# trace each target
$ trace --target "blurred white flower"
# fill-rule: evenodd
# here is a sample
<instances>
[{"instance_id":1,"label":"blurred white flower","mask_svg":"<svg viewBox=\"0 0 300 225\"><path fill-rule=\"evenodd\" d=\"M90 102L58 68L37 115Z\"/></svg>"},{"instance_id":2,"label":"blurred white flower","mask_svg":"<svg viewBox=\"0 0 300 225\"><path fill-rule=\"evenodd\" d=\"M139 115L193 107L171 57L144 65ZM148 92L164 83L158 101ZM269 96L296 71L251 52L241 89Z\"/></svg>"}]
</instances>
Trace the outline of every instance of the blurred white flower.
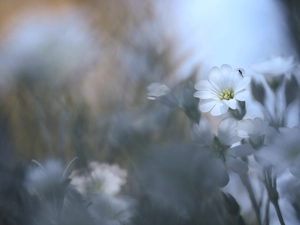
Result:
<instances>
[{"instance_id":1,"label":"blurred white flower","mask_svg":"<svg viewBox=\"0 0 300 225\"><path fill-rule=\"evenodd\" d=\"M265 134L267 130L269 123L266 121L265 121L258 117L257 117L253 119L254 120L250 119L242 120L238 121L238 136L242 138L252 138L259 137Z\"/></svg>"},{"instance_id":2,"label":"blurred white flower","mask_svg":"<svg viewBox=\"0 0 300 225\"><path fill-rule=\"evenodd\" d=\"M295 60L293 56L288 57L284 57L279 55L277 56L273 56L264 60L260 62L255 63L250 66L251 69L256 73L264 75L267 79L272 79L273 77L277 77L282 75L286 75L288 79L290 79L292 72L296 65Z\"/></svg>"},{"instance_id":3,"label":"blurred white flower","mask_svg":"<svg viewBox=\"0 0 300 225\"><path fill-rule=\"evenodd\" d=\"M134 214L135 201L132 198L119 195L121 188L126 182L127 172L119 167L118 165L111 165L104 163L92 162L88 164L89 173L82 174L82 171L78 170L73 171L70 176L72 185L90 201L94 202L87 209L98 224L119 225L126 223L128 223Z\"/></svg>"},{"instance_id":4,"label":"blurred white flower","mask_svg":"<svg viewBox=\"0 0 300 225\"><path fill-rule=\"evenodd\" d=\"M246 163L238 159L237 157L247 156L253 153L253 150L251 146L247 144L241 144L237 143L242 139L238 135L238 121L231 117L229 117L222 120L219 125L218 130L218 138L220 142L218 147L216 144L214 145L222 151L219 153L221 157L234 172L240 174L248 172L248 167Z\"/></svg>"},{"instance_id":5,"label":"blurred white flower","mask_svg":"<svg viewBox=\"0 0 300 225\"><path fill-rule=\"evenodd\" d=\"M212 147L215 151L220 151L221 147L224 151L225 149L223 148L228 148L234 144L240 141L242 138L238 136L238 121L235 119L231 117L226 118L222 120L221 121L218 126L217 134L216 135L212 133L208 120L204 117L201 117L199 124L197 124L193 125L191 132L191 137L193 141L203 146ZM217 136L217 138L220 142L219 145L211 145L212 143L216 141L214 136Z\"/></svg>"},{"instance_id":6,"label":"blurred white flower","mask_svg":"<svg viewBox=\"0 0 300 225\"><path fill-rule=\"evenodd\" d=\"M293 101L293 102L289 104L285 111L284 116L285 126L291 128L292 128L300 124L300 102L298 101Z\"/></svg>"},{"instance_id":7,"label":"blurred white flower","mask_svg":"<svg viewBox=\"0 0 300 225\"><path fill-rule=\"evenodd\" d=\"M50 86L59 87L72 79L76 79L85 71L89 68L94 61L97 55L96 49L94 44L95 40L86 23L82 15L75 11L72 11L59 18L42 14L32 15L25 16L20 24L11 30L8 35L4 40L4 47L0 55L4 57L0 62L5 70L10 74L21 75L32 79L41 81Z\"/></svg>"},{"instance_id":8,"label":"blurred white flower","mask_svg":"<svg viewBox=\"0 0 300 225\"><path fill-rule=\"evenodd\" d=\"M240 120L238 123L238 136L242 138L246 138L253 148L258 149L262 147L264 143L265 139L265 135L269 127L269 122L265 121L262 119L258 117L257 117L252 120L253 119L248 119Z\"/></svg>"},{"instance_id":9,"label":"blurred white flower","mask_svg":"<svg viewBox=\"0 0 300 225\"><path fill-rule=\"evenodd\" d=\"M194 124L191 131L191 137L193 141L203 146L210 146L211 142L212 143L214 136L212 133L208 120L204 117L201 117L199 124Z\"/></svg>"},{"instance_id":10,"label":"blurred white flower","mask_svg":"<svg viewBox=\"0 0 300 225\"><path fill-rule=\"evenodd\" d=\"M229 108L233 109L237 109L237 101L245 101L249 96L249 92L246 88L250 81L250 77L246 77L242 74L241 70L233 70L229 65L224 64L220 68L214 67L210 70L208 80L202 80L198 82L195 86L197 92L193 95L201 100L199 106L201 112L207 112L211 111L212 116L218 116L223 114L227 112Z\"/></svg>"},{"instance_id":11,"label":"blurred white flower","mask_svg":"<svg viewBox=\"0 0 300 225\"><path fill-rule=\"evenodd\" d=\"M296 127L292 128L279 128L279 134L273 142L256 153L259 156L266 160L276 167L277 173L280 173L284 171L284 169L288 167L291 173L296 177L300 178L300 138L299 140L300 134L300 127Z\"/></svg>"},{"instance_id":12,"label":"blurred white flower","mask_svg":"<svg viewBox=\"0 0 300 225\"><path fill-rule=\"evenodd\" d=\"M237 142L239 142L242 138L241 139L238 135L238 121L235 119L231 117L230 117L223 119L220 123L218 127L218 137L222 143L228 146L230 146Z\"/></svg>"},{"instance_id":13,"label":"blurred white flower","mask_svg":"<svg viewBox=\"0 0 300 225\"><path fill-rule=\"evenodd\" d=\"M119 193L122 185L126 183L127 172L116 165L109 165L104 163L92 162L89 164L90 174L77 175L81 172L79 171L73 171L70 176L71 180L72 178L71 184L75 186L75 187L80 193L85 194L89 191L93 193L104 193L110 195L115 195Z\"/></svg>"},{"instance_id":14,"label":"blurred white flower","mask_svg":"<svg viewBox=\"0 0 300 225\"><path fill-rule=\"evenodd\" d=\"M217 135L213 135L211 132L208 121L205 118L201 118L199 125L194 125L191 132L192 139L197 143L203 146L210 148L212 154L225 163L236 173L240 174L248 172L248 167L246 163L237 158L247 156L253 154L254 150L249 144L239 144L242 138L238 136L238 121L231 117L229 117L222 120L219 124L218 128Z\"/></svg>"},{"instance_id":15,"label":"blurred white flower","mask_svg":"<svg viewBox=\"0 0 300 225\"><path fill-rule=\"evenodd\" d=\"M149 85L147 89L148 89L148 96L147 98L151 100L155 100L157 98L166 94L170 92L170 89L165 85L158 83L151 83L153 84Z\"/></svg>"}]
</instances>

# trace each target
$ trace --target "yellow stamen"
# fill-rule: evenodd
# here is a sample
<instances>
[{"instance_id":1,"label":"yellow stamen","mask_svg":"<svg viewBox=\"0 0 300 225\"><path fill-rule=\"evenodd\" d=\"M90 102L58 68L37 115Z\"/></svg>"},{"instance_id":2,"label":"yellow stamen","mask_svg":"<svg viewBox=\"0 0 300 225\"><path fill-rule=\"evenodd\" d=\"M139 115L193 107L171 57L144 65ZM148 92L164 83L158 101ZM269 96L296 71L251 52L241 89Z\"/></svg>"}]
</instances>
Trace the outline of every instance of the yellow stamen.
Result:
<instances>
[{"instance_id":1,"label":"yellow stamen","mask_svg":"<svg viewBox=\"0 0 300 225\"><path fill-rule=\"evenodd\" d=\"M220 100L229 100L234 98L234 94L233 90L226 89L222 91L219 95Z\"/></svg>"}]
</instances>

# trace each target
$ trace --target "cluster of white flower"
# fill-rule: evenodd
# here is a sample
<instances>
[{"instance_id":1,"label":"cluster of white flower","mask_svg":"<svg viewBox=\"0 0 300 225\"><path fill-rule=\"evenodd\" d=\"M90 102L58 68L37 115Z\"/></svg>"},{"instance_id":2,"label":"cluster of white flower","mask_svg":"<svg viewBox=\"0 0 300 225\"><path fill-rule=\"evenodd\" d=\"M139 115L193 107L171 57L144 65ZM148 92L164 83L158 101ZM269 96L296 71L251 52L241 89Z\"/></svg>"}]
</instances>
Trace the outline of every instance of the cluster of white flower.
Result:
<instances>
[{"instance_id":1,"label":"cluster of white flower","mask_svg":"<svg viewBox=\"0 0 300 225\"><path fill-rule=\"evenodd\" d=\"M90 162L88 166L88 172L79 170L75 170L70 174L71 183L87 200L92 201L92 205L88 207L88 210L91 214L97 221L101 221L102 224L122 224L129 221L133 214L134 202L131 198L122 196L120 193L122 186L126 184L127 172L126 170L122 169L117 165L110 165L106 163Z\"/></svg>"},{"instance_id":2,"label":"cluster of white flower","mask_svg":"<svg viewBox=\"0 0 300 225\"><path fill-rule=\"evenodd\" d=\"M220 67L213 67L210 71L207 79L198 81L194 87L194 98L199 99L198 110L202 113L211 113L199 115L199 122L194 124L191 130L191 137L194 142L203 148L209 149L212 156L217 158L223 164L226 171L237 173L248 191L259 225L262 221L259 206L254 196L247 166L256 164L255 172L261 176L258 180L266 191L268 200L266 204L273 203L280 223L284 224L278 201L277 177L289 167L290 175L300 178L300 107L299 82L296 76L300 67L296 62L294 57L273 56L261 62L256 63L250 66L253 75L251 79L242 68L233 70L230 66L225 64ZM167 99L175 105L177 104L193 121L195 117L190 117L194 113L187 111L194 108L185 107L186 98L182 98L181 102L174 101L174 94L170 95L172 90L162 85L151 85L149 90L157 89L156 94L150 95L157 97L159 101L166 105ZM258 104L263 116L259 117L247 112L250 104ZM204 116L220 121L216 130Z\"/></svg>"},{"instance_id":3,"label":"cluster of white flower","mask_svg":"<svg viewBox=\"0 0 300 225\"><path fill-rule=\"evenodd\" d=\"M209 72L208 79L199 81L195 86L196 91L193 96L200 99L199 110L204 113L210 112L211 116L220 116L226 113L230 110L230 114L218 124L217 134L212 134L209 124L205 118L201 118L199 124L194 125L192 129L192 139L201 144L208 147L212 150L213 154L218 156L232 171L240 175L244 184L247 181L243 177L248 175L248 160L250 159L245 160L247 156L254 155L255 162L260 166L256 171L262 175L260 179L266 188L269 198L277 211L278 218L282 225L283 220L278 203L278 192L276 184L277 177L288 167L291 174L300 178L300 144L299 137L300 133L299 124L300 113L299 104L299 86L297 78L294 76L297 72L297 65L294 57L273 56L261 62L254 64L250 67L254 73L262 75L261 83L253 81L251 84L252 96L248 86L251 80L241 69L232 70L231 66L223 65L219 68L215 67ZM240 102L245 102L251 105L251 98L258 102L264 113L264 119L257 117L250 119L245 119L246 106ZM258 222L260 220L259 210L255 199L252 197L252 206L256 208ZM293 120L286 117L292 115L298 118ZM244 113L236 113L234 112L244 110ZM288 121L293 121L296 123L292 124ZM294 127L289 129L287 126ZM250 194L253 191L248 190Z\"/></svg>"}]
</instances>

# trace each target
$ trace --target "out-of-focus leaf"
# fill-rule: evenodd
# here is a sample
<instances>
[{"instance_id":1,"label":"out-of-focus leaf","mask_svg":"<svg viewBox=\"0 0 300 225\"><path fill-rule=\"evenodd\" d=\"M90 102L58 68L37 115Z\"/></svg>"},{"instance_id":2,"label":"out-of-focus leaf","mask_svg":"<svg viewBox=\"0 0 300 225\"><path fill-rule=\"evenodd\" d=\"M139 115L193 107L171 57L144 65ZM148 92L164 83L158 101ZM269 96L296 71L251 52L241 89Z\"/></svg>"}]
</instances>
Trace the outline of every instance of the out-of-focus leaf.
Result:
<instances>
[{"instance_id":1,"label":"out-of-focus leaf","mask_svg":"<svg viewBox=\"0 0 300 225\"><path fill-rule=\"evenodd\" d=\"M201 115L199 110L198 109L198 102L194 96L193 95L195 91L194 89L185 88L182 93L182 101L181 103L184 111L189 118L193 121L197 123L200 119Z\"/></svg>"},{"instance_id":2,"label":"out-of-focus leaf","mask_svg":"<svg viewBox=\"0 0 300 225\"><path fill-rule=\"evenodd\" d=\"M170 92L166 94L158 97L157 100L163 104L171 108L178 108L179 106L179 102L176 96L171 92Z\"/></svg>"},{"instance_id":3,"label":"out-of-focus leaf","mask_svg":"<svg viewBox=\"0 0 300 225\"><path fill-rule=\"evenodd\" d=\"M227 209L230 214L234 215L238 215L240 211L240 207L236 200L231 194L227 193L226 194L222 192L223 199L225 200L226 209Z\"/></svg>"}]
</instances>

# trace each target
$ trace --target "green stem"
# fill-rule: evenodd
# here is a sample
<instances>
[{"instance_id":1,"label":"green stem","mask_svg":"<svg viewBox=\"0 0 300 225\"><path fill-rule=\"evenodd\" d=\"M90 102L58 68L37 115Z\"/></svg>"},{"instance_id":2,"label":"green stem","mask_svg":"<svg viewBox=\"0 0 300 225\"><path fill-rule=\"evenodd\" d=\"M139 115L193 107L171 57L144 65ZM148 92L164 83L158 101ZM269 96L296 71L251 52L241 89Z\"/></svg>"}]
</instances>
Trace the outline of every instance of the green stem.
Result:
<instances>
[{"instance_id":1,"label":"green stem","mask_svg":"<svg viewBox=\"0 0 300 225\"><path fill-rule=\"evenodd\" d=\"M266 207L265 211L266 209L265 216L264 225L269 225L269 214L270 202L269 198L268 198L266 206Z\"/></svg>"},{"instance_id":2,"label":"green stem","mask_svg":"<svg viewBox=\"0 0 300 225\"><path fill-rule=\"evenodd\" d=\"M285 225L285 223L283 219L281 211L279 206L278 201L275 201L271 203L273 204L277 214L279 220L281 225Z\"/></svg>"},{"instance_id":3,"label":"green stem","mask_svg":"<svg viewBox=\"0 0 300 225\"><path fill-rule=\"evenodd\" d=\"M272 175L272 167L265 169L264 170L264 183L266 188L268 192L269 198L275 209L279 220L281 225L285 225L280 208L278 203L279 195L277 189L277 179L276 175Z\"/></svg>"},{"instance_id":4,"label":"green stem","mask_svg":"<svg viewBox=\"0 0 300 225\"><path fill-rule=\"evenodd\" d=\"M250 182L249 178L247 174L240 174L239 176L243 184L246 188L248 192L250 199L256 215L258 223L258 225L261 225L261 220L260 209L259 209L257 201L254 194L253 189Z\"/></svg>"}]
</instances>

